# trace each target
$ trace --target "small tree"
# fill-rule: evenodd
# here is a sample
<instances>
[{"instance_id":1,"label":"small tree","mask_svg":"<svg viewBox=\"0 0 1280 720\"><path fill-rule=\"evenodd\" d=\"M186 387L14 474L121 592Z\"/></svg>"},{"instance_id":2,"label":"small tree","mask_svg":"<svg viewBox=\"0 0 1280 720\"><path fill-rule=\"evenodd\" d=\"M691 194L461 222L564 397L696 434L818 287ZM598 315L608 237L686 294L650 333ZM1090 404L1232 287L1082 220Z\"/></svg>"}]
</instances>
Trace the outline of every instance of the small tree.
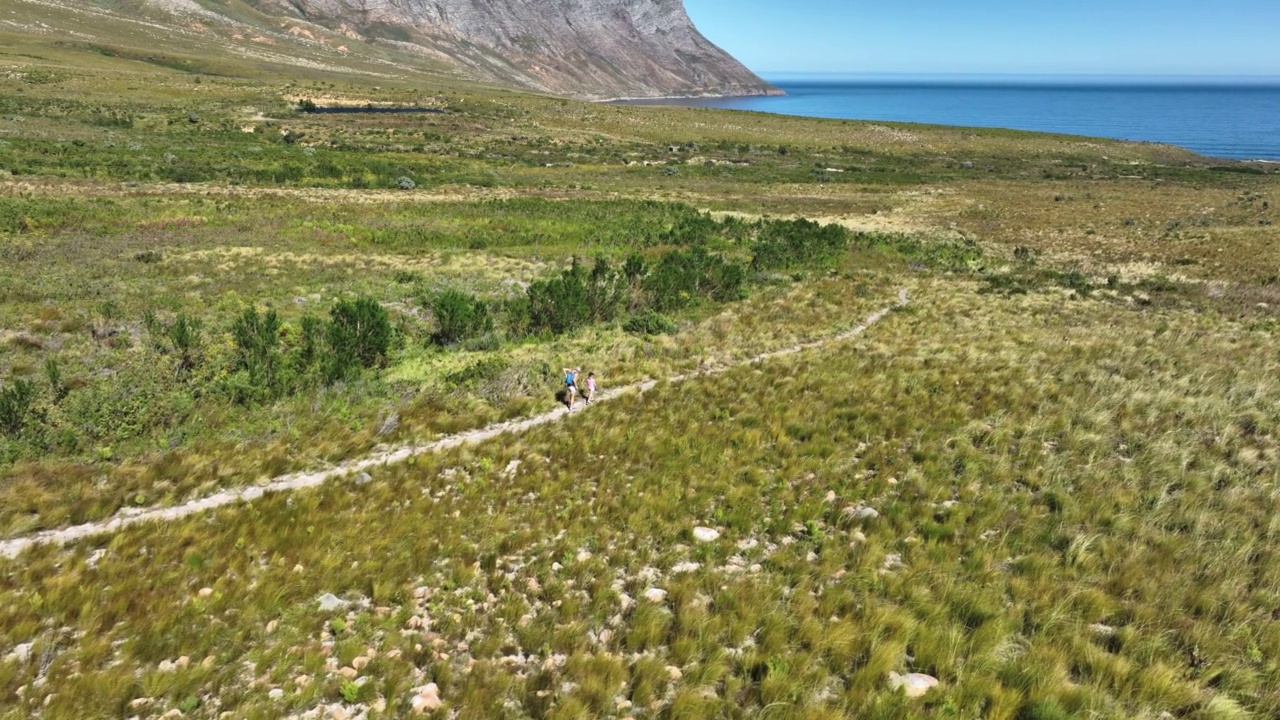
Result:
<instances>
[{"instance_id":1,"label":"small tree","mask_svg":"<svg viewBox=\"0 0 1280 720\"><path fill-rule=\"evenodd\" d=\"M199 319L188 316L184 313L179 313L173 323L164 329L164 334L169 341L173 352L178 358L177 373L182 374L194 368L196 361L196 354L201 340L202 324Z\"/></svg>"},{"instance_id":2,"label":"small tree","mask_svg":"<svg viewBox=\"0 0 1280 720\"><path fill-rule=\"evenodd\" d=\"M613 270L605 257L598 257L588 279L586 287L586 297L592 321L607 322L613 320L625 296L626 288L619 274Z\"/></svg>"},{"instance_id":3,"label":"small tree","mask_svg":"<svg viewBox=\"0 0 1280 720\"><path fill-rule=\"evenodd\" d=\"M21 433L30 419L31 409L34 404L37 394L37 389L34 383L24 379L14 379L8 385L0 390L0 433L16 439Z\"/></svg>"},{"instance_id":4,"label":"small tree","mask_svg":"<svg viewBox=\"0 0 1280 720\"><path fill-rule=\"evenodd\" d=\"M433 336L433 340L440 345L448 345L491 332L494 325L488 306L485 302L465 292L449 289L438 294L430 302L431 309L439 324L439 329Z\"/></svg>"},{"instance_id":5,"label":"small tree","mask_svg":"<svg viewBox=\"0 0 1280 720\"><path fill-rule=\"evenodd\" d=\"M562 272L561 277L533 282L527 290L529 301L530 329L534 332L550 331L555 334L562 334L583 326L591 320L591 309L587 296L587 273L575 258L570 268Z\"/></svg>"},{"instance_id":6,"label":"small tree","mask_svg":"<svg viewBox=\"0 0 1280 720\"><path fill-rule=\"evenodd\" d=\"M243 401L277 397L285 392L282 374L283 357L279 349L281 323L274 308L260 315L256 308L248 308L232 325L232 335L237 348L236 367L247 374L248 385L253 397L237 398Z\"/></svg>"},{"instance_id":7,"label":"small tree","mask_svg":"<svg viewBox=\"0 0 1280 720\"><path fill-rule=\"evenodd\" d=\"M370 297L361 297L354 300L342 300L332 308L326 334L327 345L331 354L327 377L332 381L348 378L361 368L368 368L385 364L393 333L387 310Z\"/></svg>"}]
</instances>

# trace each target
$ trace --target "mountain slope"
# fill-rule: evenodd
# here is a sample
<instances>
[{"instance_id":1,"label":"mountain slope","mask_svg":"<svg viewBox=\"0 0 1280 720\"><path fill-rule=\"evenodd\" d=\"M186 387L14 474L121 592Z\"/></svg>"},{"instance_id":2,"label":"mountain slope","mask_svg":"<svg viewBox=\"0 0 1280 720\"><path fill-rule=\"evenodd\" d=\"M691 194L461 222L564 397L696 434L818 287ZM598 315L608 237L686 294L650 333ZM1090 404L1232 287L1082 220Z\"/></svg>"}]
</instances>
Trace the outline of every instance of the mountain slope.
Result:
<instances>
[{"instance_id":1,"label":"mountain slope","mask_svg":"<svg viewBox=\"0 0 1280 720\"><path fill-rule=\"evenodd\" d=\"M490 79L556 93L593 98L720 94L760 94L773 89L696 31L680 0L387 0L250 0L251 5L269 15L311 22L340 31L433 50Z\"/></svg>"},{"instance_id":2,"label":"mountain slope","mask_svg":"<svg viewBox=\"0 0 1280 720\"><path fill-rule=\"evenodd\" d=\"M254 62L373 75L390 75L411 81L424 72L587 99L764 94L778 91L700 34L686 14L681 0L86 0L19 0L15 15L35 21L23 28L119 46L103 36L108 20L144 26L149 39L142 49L150 51L178 42L180 52L212 60L229 55ZM88 33L74 31L71 22L47 21L49 15L89 21Z\"/></svg>"}]
</instances>

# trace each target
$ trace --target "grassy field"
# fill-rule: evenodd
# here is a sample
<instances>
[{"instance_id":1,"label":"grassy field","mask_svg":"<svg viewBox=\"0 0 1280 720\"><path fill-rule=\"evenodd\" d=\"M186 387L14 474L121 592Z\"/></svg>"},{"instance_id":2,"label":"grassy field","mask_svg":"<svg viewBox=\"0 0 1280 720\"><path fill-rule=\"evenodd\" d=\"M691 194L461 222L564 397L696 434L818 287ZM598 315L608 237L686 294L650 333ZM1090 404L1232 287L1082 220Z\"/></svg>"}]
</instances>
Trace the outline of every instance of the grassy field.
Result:
<instances>
[{"instance_id":1,"label":"grassy field","mask_svg":"<svg viewBox=\"0 0 1280 720\"><path fill-rule=\"evenodd\" d=\"M1211 160L1175 148L1019 132L813 120L693 109L594 105L466 84L420 66L416 81L322 69L287 73L216 54L195 68L175 45L139 56L129 34L107 50L0 28L0 538L164 506L553 408L563 366L595 370L604 388L741 362L759 353L839 335L907 289L913 299L858 338L595 405L563 422L375 470L367 484L346 481L0 560L0 717L245 717L776 718L1264 718L1280 714L1280 560L1274 557L1280 235L1274 224L1280 177L1272 167ZM303 101L426 105L444 113L328 115L297 112ZM918 699L893 688L892 676L925 672L940 683Z\"/></svg>"}]
</instances>

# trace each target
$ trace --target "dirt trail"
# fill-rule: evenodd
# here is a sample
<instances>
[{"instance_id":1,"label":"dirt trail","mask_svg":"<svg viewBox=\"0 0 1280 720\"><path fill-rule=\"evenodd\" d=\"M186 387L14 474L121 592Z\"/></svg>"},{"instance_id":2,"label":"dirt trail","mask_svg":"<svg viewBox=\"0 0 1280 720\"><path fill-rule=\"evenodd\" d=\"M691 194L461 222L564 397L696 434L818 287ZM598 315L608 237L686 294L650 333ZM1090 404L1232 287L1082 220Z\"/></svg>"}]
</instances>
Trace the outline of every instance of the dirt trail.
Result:
<instances>
[{"instance_id":1,"label":"dirt trail","mask_svg":"<svg viewBox=\"0 0 1280 720\"><path fill-rule=\"evenodd\" d=\"M408 445L345 462L325 470L281 476L261 485L228 489L207 497L174 506L122 511L111 519L0 540L0 557L13 558L29 547L41 544L62 544L93 536L109 533L140 522L174 520L241 501L253 501L267 493L297 490L317 486L331 479L402 461L416 456L482 442L502 435L523 432L531 428L558 421L571 412L566 408L560 407L552 411L524 419L504 422L449 436L422 445ZM877 310L856 327L831 337L760 354L741 362L709 368L693 373L679 374L665 378L664 382L675 383L698 377L719 374L734 368L794 354L847 340L863 333L894 309L909 303L907 289L900 289L896 303ZM648 380L598 393L597 402L603 402L631 392L645 392L656 386L660 380Z\"/></svg>"}]
</instances>

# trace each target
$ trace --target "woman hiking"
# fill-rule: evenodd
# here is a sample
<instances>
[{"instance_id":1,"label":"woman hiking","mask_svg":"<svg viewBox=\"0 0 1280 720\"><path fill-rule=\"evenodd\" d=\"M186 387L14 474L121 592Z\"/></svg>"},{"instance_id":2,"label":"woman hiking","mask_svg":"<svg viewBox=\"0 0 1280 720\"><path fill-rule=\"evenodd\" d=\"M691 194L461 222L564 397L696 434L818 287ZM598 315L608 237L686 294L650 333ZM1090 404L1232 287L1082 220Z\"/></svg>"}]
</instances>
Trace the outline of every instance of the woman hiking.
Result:
<instances>
[{"instance_id":1,"label":"woman hiking","mask_svg":"<svg viewBox=\"0 0 1280 720\"><path fill-rule=\"evenodd\" d=\"M569 409L572 410L577 392L577 388L576 384L577 376L580 372L580 368L563 368L566 399L566 403Z\"/></svg>"}]
</instances>

